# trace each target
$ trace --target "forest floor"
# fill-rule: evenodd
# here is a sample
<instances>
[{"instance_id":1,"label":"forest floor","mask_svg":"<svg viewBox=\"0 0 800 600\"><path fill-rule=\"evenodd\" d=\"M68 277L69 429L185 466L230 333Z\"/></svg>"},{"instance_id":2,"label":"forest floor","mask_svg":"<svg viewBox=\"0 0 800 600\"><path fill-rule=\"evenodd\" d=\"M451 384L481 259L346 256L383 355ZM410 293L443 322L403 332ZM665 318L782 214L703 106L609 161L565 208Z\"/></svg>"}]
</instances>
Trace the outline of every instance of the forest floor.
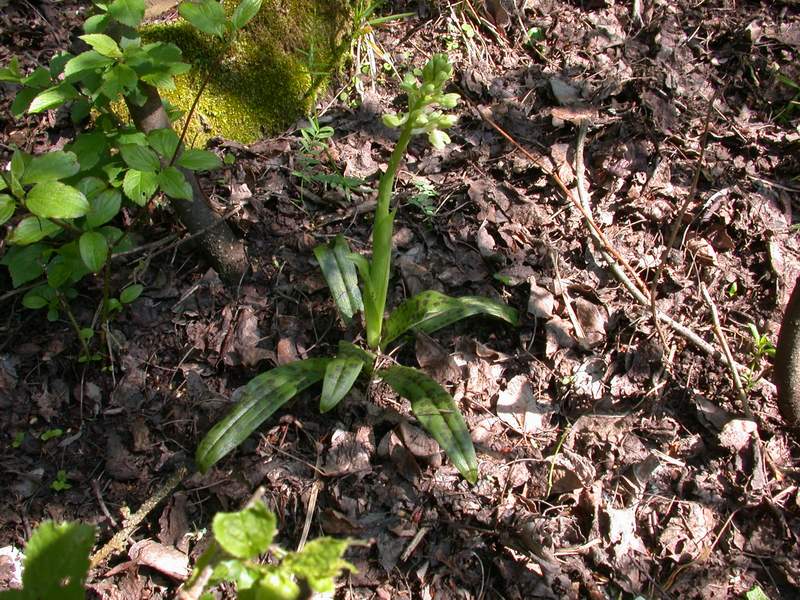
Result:
<instances>
[{"instance_id":1,"label":"forest floor","mask_svg":"<svg viewBox=\"0 0 800 600\"><path fill-rule=\"evenodd\" d=\"M450 464L418 440L408 406L379 385L352 392L331 414L318 414L316 391L304 393L205 475L193 474L132 534L131 541L153 539L197 558L213 513L241 507L259 485L279 519L279 543L295 548L308 520L311 538L325 534L367 541L347 553L359 572L342 578L335 598L592 598L705 599L742 598L758 585L771 599L800 597L800 444L776 407L768 340L774 343L783 307L799 270L800 12L794 1L513 1L388 2L382 13L417 12L376 29L375 38L400 72L436 51L447 52L456 69L452 90L463 95L450 145L438 152L421 139L413 143L397 184L396 260L389 305L423 289L503 298L524 315L518 329L476 318L401 347L400 355L417 362L455 394L479 452L480 480L470 487ZM320 106L319 123L335 130L313 172L302 161L299 127L249 146L218 140L211 147L237 161L202 179L207 192L246 241L253 268L238 287L228 287L186 246L118 263L115 285L136 275L147 290L113 323L114 353L106 367L77 363L78 345L69 326L23 308L5 272L0 275L0 546L22 546L41 519L78 520L98 525L100 545L122 527L125 509L136 510L192 455L201 436L229 409L232 392L259 372L299 357L327 355L343 330L312 255L313 246L342 232L357 251L367 251L377 179L393 146L393 133L381 125L380 114L401 108L399 85L389 65L378 59L376 74L360 73L361 98L345 77ZM706 285L728 342L744 371L749 420L724 358L710 356L665 323L659 335L649 312L615 279L578 210L558 189L550 172L575 189L579 117L589 120L583 160L593 217L613 247L650 286L682 203L689 203L658 285L658 308L717 348ZM85 3L25 0L0 3L0 64L17 54L29 69L67 46L83 19ZM128 558L126 549L91 573L90 596L105 599L171 598L179 582ZM7 163L12 144L37 154L63 145L74 133L57 112L16 122L7 116L13 89L0 87L0 162ZM136 231L142 244L180 233L158 210ZM349 191L296 176L302 171L364 179ZM100 284L89 281L74 309L79 320L91 321ZM528 151L519 151L492 122Z\"/></svg>"}]
</instances>

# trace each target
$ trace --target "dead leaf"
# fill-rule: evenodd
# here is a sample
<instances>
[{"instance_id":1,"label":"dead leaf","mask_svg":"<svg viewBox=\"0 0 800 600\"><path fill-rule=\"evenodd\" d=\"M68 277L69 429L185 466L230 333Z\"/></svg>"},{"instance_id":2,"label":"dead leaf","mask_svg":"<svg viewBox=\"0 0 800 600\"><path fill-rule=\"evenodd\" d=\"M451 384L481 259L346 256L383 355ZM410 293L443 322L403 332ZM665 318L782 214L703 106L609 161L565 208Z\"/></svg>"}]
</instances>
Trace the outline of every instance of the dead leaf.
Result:
<instances>
[{"instance_id":1,"label":"dead leaf","mask_svg":"<svg viewBox=\"0 0 800 600\"><path fill-rule=\"evenodd\" d=\"M183 581L189 577L189 559L187 555L173 547L146 539L133 544L129 551L130 558L137 564L151 567L175 580Z\"/></svg>"},{"instance_id":2,"label":"dead leaf","mask_svg":"<svg viewBox=\"0 0 800 600\"><path fill-rule=\"evenodd\" d=\"M528 280L530 284L530 291L528 303L528 312L537 318L545 319L549 319L553 316L553 312L555 304L555 300L553 294L546 289L538 285L534 277L530 277Z\"/></svg>"},{"instance_id":3,"label":"dead leaf","mask_svg":"<svg viewBox=\"0 0 800 600\"><path fill-rule=\"evenodd\" d=\"M323 470L330 476L358 473L365 473L371 471L371 458L375 451L375 443L373 429L367 426L359 426L355 433L338 429L333 434L331 438L331 447L328 453Z\"/></svg>"},{"instance_id":4,"label":"dead leaf","mask_svg":"<svg viewBox=\"0 0 800 600\"><path fill-rule=\"evenodd\" d=\"M712 510L695 502L682 502L677 507L677 512L670 518L660 536L659 541L661 548L660 556L670 558L677 563L682 564L698 558L704 550L714 542L714 530L716 526L716 520Z\"/></svg>"},{"instance_id":5,"label":"dead leaf","mask_svg":"<svg viewBox=\"0 0 800 600\"><path fill-rule=\"evenodd\" d=\"M497 404L497 416L516 431L526 434L533 434L541 431L548 426L553 410L549 404L538 402L534 396L528 377L524 375L517 375L509 381L505 389L499 394Z\"/></svg>"},{"instance_id":6,"label":"dead leaf","mask_svg":"<svg viewBox=\"0 0 800 600\"><path fill-rule=\"evenodd\" d=\"M757 425L754 421L745 419L732 419L723 426L719 436L719 441L722 446L734 451L738 452L749 446L757 434Z\"/></svg>"}]
</instances>

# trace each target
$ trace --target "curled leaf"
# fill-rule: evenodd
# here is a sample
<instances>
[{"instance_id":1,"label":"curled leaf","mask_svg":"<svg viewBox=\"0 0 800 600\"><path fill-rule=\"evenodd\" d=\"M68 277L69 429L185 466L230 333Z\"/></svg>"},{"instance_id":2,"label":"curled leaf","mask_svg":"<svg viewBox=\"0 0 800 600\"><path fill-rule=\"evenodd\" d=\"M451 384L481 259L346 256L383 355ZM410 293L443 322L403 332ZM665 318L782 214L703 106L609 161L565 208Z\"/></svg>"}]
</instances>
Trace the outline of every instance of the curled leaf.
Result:
<instances>
[{"instance_id":1,"label":"curled leaf","mask_svg":"<svg viewBox=\"0 0 800 600\"><path fill-rule=\"evenodd\" d=\"M365 310L358 284L358 278L355 265L350 258L351 253L347 243L342 236L338 236L332 244L325 244L315 247L314 252L324 276L329 286L332 296L345 323L349 324L355 314L359 311Z\"/></svg>"}]
</instances>

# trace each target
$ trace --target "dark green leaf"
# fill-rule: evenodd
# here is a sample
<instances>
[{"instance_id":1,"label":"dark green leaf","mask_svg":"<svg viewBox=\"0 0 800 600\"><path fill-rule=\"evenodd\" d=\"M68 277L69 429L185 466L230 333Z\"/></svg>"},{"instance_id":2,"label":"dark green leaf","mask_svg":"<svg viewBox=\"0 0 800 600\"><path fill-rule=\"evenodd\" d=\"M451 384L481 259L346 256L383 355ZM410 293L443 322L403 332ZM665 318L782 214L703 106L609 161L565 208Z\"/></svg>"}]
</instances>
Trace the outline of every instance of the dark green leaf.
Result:
<instances>
[{"instance_id":1,"label":"dark green leaf","mask_svg":"<svg viewBox=\"0 0 800 600\"><path fill-rule=\"evenodd\" d=\"M349 324L356 312L363 310L364 306L358 284L358 278L355 265L349 257L351 253L347 243L341 235L337 237L333 244L325 244L315 247L314 253L330 289L332 296L345 323Z\"/></svg>"},{"instance_id":2,"label":"dark green leaf","mask_svg":"<svg viewBox=\"0 0 800 600\"><path fill-rule=\"evenodd\" d=\"M43 244L34 244L27 246L13 246L7 249L0 263L7 266L11 275L13 288L16 288L37 278L44 273L42 253L47 249Z\"/></svg>"},{"instance_id":3,"label":"dark green leaf","mask_svg":"<svg viewBox=\"0 0 800 600\"><path fill-rule=\"evenodd\" d=\"M162 129L157 129L150 132L147 137L148 143L158 154L167 159L171 159L174 154L179 142L178 136L172 128L166 128Z\"/></svg>"},{"instance_id":4,"label":"dark green leaf","mask_svg":"<svg viewBox=\"0 0 800 600\"><path fill-rule=\"evenodd\" d=\"M81 169L75 154L71 152L57 151L53 151L39 156L33 157L27 166L21 181L25 185L60 180L71 176L75 174Z\"/></svg>"},{"instance_id":5,"label":"dark green leaf","mask_svg":"<svg viewBox=\"0 0 800 600\"><path fill-rule=\"evenodd\" d=\"M313 591L322 594L332 594L335 588L333 579L338 576L342 570L356 571L354 566L342 558L344 553L350 544L350 540L342 540L326 537L321 537L307 543L300 552L290 553L284 560L281 567L291 572L297 577L306 581Z\"/></svg>"},{"instance_id":6,"label":"dark green leaf","mask_svg":"<svg viewBox=\"0 0 800 600\"><path fill-rule=\"evenodd\" d=\"M350 390L357 379L364 366L364 362L357 358L342 358L338 357L329 361L326 369L320 401L320 410L323 414L336 406Z\"/></svg>"},{"instance_id":7,"label":"dark green leaf","mask_svg":"<svg viewBox=\"0 0 800 600\"><path fill-rule=\"evenodd\" d=\"M138 75L133 69L124 64L117 64L102 74L103 83L99 90L110 100L116 100L120 94L127 95L138 86Z\"/></svg>"},{"instance_id":8,"label":"dark green leaf","mask_svg":"<svg viewBox=\"0 0 800 600\"><path fill-rule=\"evenodd\" d=\"M107 188L106 182L97 177L90 176L82 178L75 187L91 201L91 199Z\"/></svg>"},{"instance_id":9,"label":"dark green leaf","mask_svg":"<svg viewBox=\"0 0 800 600\"><path fill-rule=\"evenodd\" d=\"M115 59L122 58L122 52L116 42L110 36L100 33L92 33L79 36L79 38L85 42L101 55Z\"/></svg>"},{"instance_id":10,"label":"dark green leaf","mask_svg":"<svg viewBox=\"0 0 800 600\"><path fill-rule=\"evenodd\" d=\"M66 63L74 56L67 52L60 52L51 59L49 67L49 74L52 80L58 80L60 75L63 73ZM48 88L49 83L44 85Z\"/></svg>"},{"instance_id":11,"label":"dark green leaf","mask_svg":"<svg viewBox=\"0 0 800 600\"><path fill-rule=\"evenodd\" d=\"M101 13L102 14L91 15L84 23L83 28L86 34L91 34L100 33L105 30L107 24L109 19L107 14Z\"/></svg>"},{"instance_id":12,"label":"dark green leaf","mask_svg":"<svg viewBox=\"0 0 800 600\"><path fill-rule=\"evenodd\" d=\"M464 318L480 314L496 317L515 325L518 321L517 311L503 303L482 297L470 296L456 298L447 296L437 291L429 290L418 294L402 303L387 319L381 345L385 347L404 333L411 331L421 331L425 333L431 333Z\"/></svg>"},{"instance_id":13,"label":"dark green leaf","mask_svg":"<svg viewBox=\"0 0 800 600\"><path fill-rule=\"evenodd\" d=\"M65 102L79 96L74 87L66 83L62 84L48 89L34 97L28 108L29 113L34 114L55 108L62 105Z\"/></svg>"},{"instance_id":14,"label":"dark green leaf","mask_svg":"<svg viewBox=\"0 0 800 600\"><path fill-rule=\"evenodd\" d=\"M268 510L262 502L257 502L252 506L241 511L233 513L217 512L212 521L212 530L215 538L224 551L232 556L243 560L256 558L268 550L276 531L276 519L274 514Z\"/></svg>"},{"instance_id":15,"label":"dark green leaf","mask_svg":"<svg viewBox=\"0 0 800 600\"><path fill-rule=\"evenodd\" d=\"M232 411L212 428L199 445L196 454L196 462L203 473L241 443L265 420L294 396L323 378L329 359L309 359L302 361L298 361L277 367L252 379L243 389L238 402Z\"/></svg>"},{"instance_id":16,"label":"dark green leaf","mask_svg":"<svg viewBox=\"0 0 800 600\"><path fill-rule=\"evenodd\" d=\"M80 217L86 214L90 208L89 202L81 192L72 187L57 181L36 184L28 193L25 202L26 206L30 212L39 217L48 218L68 219Z\"/></svg>"},{"instance_id":17,"label":"dark green leaf","mask_svg":"<svg viewBox=\"0 0 800 600\"><path fill-rule=\"evenodd\" d=\"M37 310L45 307L49 305L49 300L41 295L42 288L40 287L29 291L23 296L22 303L26 308L33 310Z\"/></svg>"},{"instance_id":18,"label":"dark green leaf","mask_svg":"<svg viewBox=\"0 0 800 600\"><path fill-rule=\"evenodd\" d=\"M80 254L83 261L89 270L96 273L102 268L106 261L108 256L108 243L105 236L101 233L94 231L90 231L82 234L79 241Z\"/></svg>"},{"instance_id":19,"label":"dark green leaf","mask_svg":"<svg viewBox=\"0 0 800 600\"><path fill-rule=\"evenodd\" d=\"M140 206L144 206L149 199L155 194L158 186L158 178L156 172L146 171L140 171L131 169L126 172L123 182L123 190L126 196L133 202Z\"/></svg>"},{"instance_id":20,"label":"dark green leaf","mask_svg":"<svg viewBox=\"0 0 800 600\"><path fill-rule=\"evenodd\" d=\"M408 399L411 403L412 410L422 426L426 429L439 444L465 479L474 484L478 478L477 460L472 441L464 420L452 397L435 381L419 370L401 366L393 366L379 371L378 375L400 395Z\"/></svg>"},{"instance_id":21,"label":"dark green leaf","mask_svg":"<svg viewBox=\"0 0 800 600\"><path fill-rule=\"evenodd\" d=\"M144 289L144 287L140 284L133 284L123 289L120 295L120 302L124 304L129 304L133 302L140 296Z\"/></svg>"},{"instance_id":22,"label":"dark green leaf","mask_svg":"<svg viewBox=\"0 0 800 600\"><path fill-rule=\"evenodd\" d=\"M168 196L175 199L193 200L193 191L191 186L186 180L182 172L174 167L169 167L158 173L158 184L161 190Z\"/></svg>"},{"instance_id":23,"label":"dark green leaf","mask_svg":"<svg viewBox=\"0 0 800 600\"><path fill-rule=\"evenodd\" d=\"M24 593L27 598L38 599L82 600L86 597L83 586L89 567L89 554L94 543L94 528L85 524L71 523L56 524L50 521L44 521L36 530L27 544L25 552L24 571L22 576Z\"/></svg>"},{"instance_id":24,"label":"dark green leaf","mask_svg":"<svg viewBox=\"0 0 800 600\"><path fill-rule=\"evenodd\" d=\"M41 66L36 68L33 72L23 79L22 82L25 86L43 89L51 86L52 80L50 70L42 66Z\"/></svg>"},{"instance_id":25,"label":"dark green leaf","mask_svg":"<svg viewBox=\"0 0 800 600\"><path fill-rule=\"evenodd\" d=\"M16 209L16 203L13 197L6 194L0 194L0 225L6 223L13 215Z\"/></svg>"},{"instance_id":26,"label":"dark green leaf","mask_svg":"<svg viewBox=\"0 0 800 600\"><path fill-rule=\"evenodd\" d=\"M131 144L124 144L120 146L120 153L124 161L130 168L142 171L157 171L161 166L157 155L149 148L143 145Z\"/></svg>"},{"instance_id":27,"label":"dark green leaf","mask_svg":"<svg viewBox=\"0 0 800 600\"><path fill-rule=\"evenodd\" d=\"M89 200L90 209L86 216L86 223L88 227L95 228L108 222L114 218L120 210L121 202L121 193L115 189L107 189Z\"/></svg>"},{"instance_id":28,"label":"dark green leaf","mask_svg":"<svg viewBox=\"0 0 800 600\"><path fill-rule=\"evenodd\" d=\"M344 340L340 340L338 344L337 354L337 358L354 358L359 360L364 364L367 374L371 374L376 358L375 354Z\"/></svg>"},{"instance_id":29,"label":"dark green leaf","mask_svg":"<svg viewBox=\"0 0 800 600\"><path fill-rule=\"evenodd\" d=\"M212 152L196 149L187 149L179 157L176 163L178 166L195 171L206 171L219 168L222 164L219 158Z\"/></svg>"},{"instance_id":30,"label":"dark green leaf","mask_svg":"<svg viewBox=\"0 0 800 600\"><path fill-rule=\"evenodd\" d=\"M16 117L22 116L29 108L32 102L39 92L35 89L31 88L22 88L16 95L10 109L12 115Z\"/></svg>"},{"instance_id":31,"label":"dark green leaf","mask_svg":"<svg viewBox=\"0 0 800 600\"><path fill-rule=\"evenodd\" d=\"M69 60L65 65L64 74L66 78L87 71L92 71L103 68L113 63L114 59L104 56L95 50L91 50L82 53Z\"/></svg>"},{"instance_id":32,"label":"dark green leaf","mask_svg":"<svg viewBox=\"0 0 800 600\"><path fill-rule=\"evenodd\" d=\"M261 7L262 0L241 0L237 7L234 11L231 20L234 28L238 30L243 28L257 14Z\"/></svg>"},{"instance_id":33,"label":"dark green leaf","mask_svg":"<svg viewBox=\"0 0 800 600\"><path fill-rule=\"evenodd\" d=\"M117 21L132 28L137 28L144 17L145 9L145 0L115 0L108 6L108 14Z\"/></svg>"},{"instance_id":34,"label":"dark green leaf","mask_svg":"<svg viewBox=\"0 0 800 600\"><path fill-rule=\"evenodd\" d=\"M185 0L179 7L179 12L182 17L192 24L195 28L208 34L217 36L221 38L225 35L226 16L221 3L214 0Z\"/></svg>"},{"instance_id":35,"label":"dark green leaf","mask_svg":"<svg viewBox=\"0 0 800 600\"><path fill-rule=\"evenodd\" d=\"M23 178L26 166L30 160L30 156L17 149L15 149L12 155L10 163L10 175L19 181Z\"/></svg>"},{"instance_id":36,"label":"dark green leaf","mask_svg":"<svg viewBox=\"0 0 800 600\"><path fill-rule=\"evenodd\" d=\"M87 171L96 165L107 147L107 140L105 134L99 131L97 132L85 133L79 134L75 141L67 147L72 152L76 155L82 171Z\"/></svg>"}]
</instances>

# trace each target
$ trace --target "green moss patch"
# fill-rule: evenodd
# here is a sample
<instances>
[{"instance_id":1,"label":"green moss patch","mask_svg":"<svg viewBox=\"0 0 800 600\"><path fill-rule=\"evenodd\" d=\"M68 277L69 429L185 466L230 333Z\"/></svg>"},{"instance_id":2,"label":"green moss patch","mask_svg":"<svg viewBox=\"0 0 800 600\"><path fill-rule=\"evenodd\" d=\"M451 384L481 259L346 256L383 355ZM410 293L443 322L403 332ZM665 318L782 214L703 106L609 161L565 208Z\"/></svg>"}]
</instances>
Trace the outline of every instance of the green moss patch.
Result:
<instances>
[{"instance_id":1,"label":"green moss patch","mask_svg":"<svg viewBox=\"0 0 800 600\"><path fill-rule=\"evenodd\" d=\"M242 33L233 48L226 54L220 42L195 30L183 20L146 26L143 31L145 41L173 42L182 49L185 61L195 66L189 73L176 79L176 90L161 90L162 97L187 113L208 71L212 74L208 85L201 98L186 139L193 145L203 145L210 137L218 136L246 143L252 142L267 134L276 133L312 108L317 91L326 84L331 71L337 67L346 44L342 43L349 23L347 0L265 0L261 11ZM225 1L226 10L232 11L236 1Z\"/></svg>"}]
</instances>

